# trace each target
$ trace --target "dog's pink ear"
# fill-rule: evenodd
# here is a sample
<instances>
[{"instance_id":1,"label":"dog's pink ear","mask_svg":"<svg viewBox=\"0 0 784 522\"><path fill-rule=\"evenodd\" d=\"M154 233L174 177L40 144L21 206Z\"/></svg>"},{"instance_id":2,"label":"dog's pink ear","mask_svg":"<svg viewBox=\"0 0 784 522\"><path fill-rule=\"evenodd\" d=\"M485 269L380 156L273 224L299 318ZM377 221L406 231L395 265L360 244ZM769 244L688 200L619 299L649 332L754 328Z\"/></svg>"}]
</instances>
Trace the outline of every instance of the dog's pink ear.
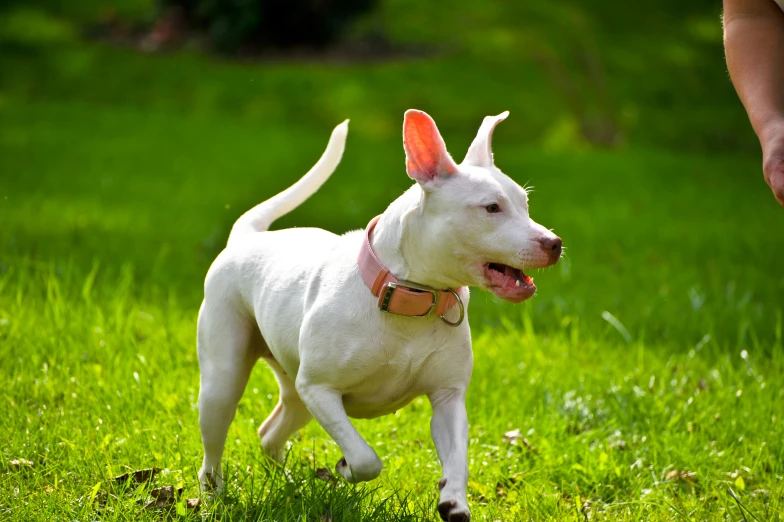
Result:
<instances>
[{"instance_id":1,"label":"dog's pink ear","mask_svg":"<svg viewBox=\"0 0 784 522\"><path fill-rule=\"evenodd\" d=\"M406 164L408 176L418 182L423 183L431 181L439 176L456 174L457 166L447 151L443 140L432 118L424 112L412 109L405 112L403 131L403 139L406 156Z\"/></svg>"},{"instance_id":2,"label":"dog's pink ear","mask_svg":"<svg viewBox=\"0 0 784 522\"><path fill-rule=\"evenodd\" d=\"M481 126L467 153L463 163L470 165L482 167L490 167L494 164L491 146L492 135L496 125L508 117L510 112L506 111L496 116L489 116L485 117Z\"/></svg>"}]
</instances>

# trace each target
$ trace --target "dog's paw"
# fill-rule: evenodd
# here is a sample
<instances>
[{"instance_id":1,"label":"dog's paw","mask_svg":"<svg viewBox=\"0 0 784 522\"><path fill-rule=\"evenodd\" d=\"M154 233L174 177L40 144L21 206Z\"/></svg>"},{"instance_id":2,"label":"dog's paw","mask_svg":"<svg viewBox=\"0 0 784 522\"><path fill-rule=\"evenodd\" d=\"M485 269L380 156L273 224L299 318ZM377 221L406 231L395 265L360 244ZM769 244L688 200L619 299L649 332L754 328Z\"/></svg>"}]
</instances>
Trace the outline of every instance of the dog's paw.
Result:
<instances>
[{"instance_id":1,"label":"dog's paw","mask_svg":"<svg viewBox=\"0 0 784 522\"><path fill-rule=\"evenodd\" d=\"M287 446L280 447L271 443L263 438L262 437L261 443L262 449L266 457L275 462L282 465L285 461L287 452Z\"/></svg>"},{"instance_id":2,"label":"dog's paw","mask_svg":"<svg viewBox=\"0 0 784 522\"><path fill-rule=\"evenodd\" d=\"M350 483L354 483L372 480L379 476L384 466L380 459L373 453L373 458L364 463L352 465L349 465L345 457L342 457L337 463L335 468L337 473Z\"/></svg>"},{"instance_id":3,"label":"dog's paw","mask_svg":"<svg viewBox=\"0 0 784 522\"><path fill-rule=\"evenodd\" d=\"M467 506L455 500L448 500L438 503L438 510L442 520L446 522L469 522L471 518L470 512Z\"/></svg>"},{"instance_id":4,"label":"dog's paw","mask_svg":"<svg viewBox=\"0 0 784 522\"><path fill-rule=\"evenodd\" d=\"M336 464L335 468L337 473L344 478L347 482L354 482L351 472L350 468L347 463L345 457L341 457L341 458Z\"/></svg>"},{"instance_id":5,"label":"dog's paw","mask_svg":"<svg viewBox=\"0 0 784 522\"><path fill-rule=\"evenodd\" d=\"M203 470L198 473L201 492L207 494L218 494L223 488L224 483L221 475L217 473L206 472Z\"/></svg>"}]
</instances>

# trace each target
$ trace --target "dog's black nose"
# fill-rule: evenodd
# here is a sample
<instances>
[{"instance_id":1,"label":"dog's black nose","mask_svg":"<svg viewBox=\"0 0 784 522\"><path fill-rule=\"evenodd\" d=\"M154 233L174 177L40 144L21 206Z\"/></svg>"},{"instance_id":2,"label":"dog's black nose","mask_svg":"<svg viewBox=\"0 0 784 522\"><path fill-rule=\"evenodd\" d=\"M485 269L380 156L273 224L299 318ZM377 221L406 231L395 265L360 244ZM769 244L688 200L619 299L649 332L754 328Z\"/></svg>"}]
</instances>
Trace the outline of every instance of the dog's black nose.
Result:
<instances>
[{"instance_id":1,"label":"dog's black nose","mask_svg":"<svg viewBox=\"0 0 784 522\"><path fill-rule=\"evenodd\" d=\"M545 253L549 256L551 264L556 263L560 258L562 251L562 239L559 237L555 237L551 238L546 238L539 240Z\"/></svg>"}]
</instances>

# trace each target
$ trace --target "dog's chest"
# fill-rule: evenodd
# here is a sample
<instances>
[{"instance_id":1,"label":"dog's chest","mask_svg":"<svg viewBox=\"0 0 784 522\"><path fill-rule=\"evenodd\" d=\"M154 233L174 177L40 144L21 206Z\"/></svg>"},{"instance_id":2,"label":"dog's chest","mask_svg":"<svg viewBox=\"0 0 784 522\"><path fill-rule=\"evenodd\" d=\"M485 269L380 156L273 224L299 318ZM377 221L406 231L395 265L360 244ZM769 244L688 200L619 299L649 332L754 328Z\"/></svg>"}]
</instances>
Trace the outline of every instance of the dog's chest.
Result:
<instances>
[{"instance_id":1,"label":"dog's chest","mask_svg":"<svg viewBox=\"0 0 784 522\"><path fill-rule=\"evenodd\" d=\"M442 370L434 366L434 355L450 348L443 340L430 338L417 340L400 345L393 342L382 342L371 348L374 352L366 353L364 364L367 369L365 377L344 392L344 405L348 414L353 417L374 417L391 413L403 407L416 397L428 392L425 383L432 380L432 373Z\"/></svg>"}]
</instances>

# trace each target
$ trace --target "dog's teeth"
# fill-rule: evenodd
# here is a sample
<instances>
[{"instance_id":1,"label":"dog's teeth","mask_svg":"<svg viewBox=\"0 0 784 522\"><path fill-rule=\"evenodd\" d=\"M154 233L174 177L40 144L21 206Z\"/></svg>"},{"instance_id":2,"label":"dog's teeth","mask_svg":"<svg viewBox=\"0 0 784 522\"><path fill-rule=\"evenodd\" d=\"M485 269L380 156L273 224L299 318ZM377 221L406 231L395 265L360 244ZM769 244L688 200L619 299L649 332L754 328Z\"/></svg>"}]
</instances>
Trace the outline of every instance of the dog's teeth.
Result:
<instances>
[{"instance_id":1,"label":"dog's teeth","mask_svg":"<svg viewBox=\"0 0 784 522\"><path fill-rule=\"evenodd\" d=\"M519 279L517 281L516 279L515 285L516 287L520 287L521 283Z\"/></svg>"}]
</instances>

